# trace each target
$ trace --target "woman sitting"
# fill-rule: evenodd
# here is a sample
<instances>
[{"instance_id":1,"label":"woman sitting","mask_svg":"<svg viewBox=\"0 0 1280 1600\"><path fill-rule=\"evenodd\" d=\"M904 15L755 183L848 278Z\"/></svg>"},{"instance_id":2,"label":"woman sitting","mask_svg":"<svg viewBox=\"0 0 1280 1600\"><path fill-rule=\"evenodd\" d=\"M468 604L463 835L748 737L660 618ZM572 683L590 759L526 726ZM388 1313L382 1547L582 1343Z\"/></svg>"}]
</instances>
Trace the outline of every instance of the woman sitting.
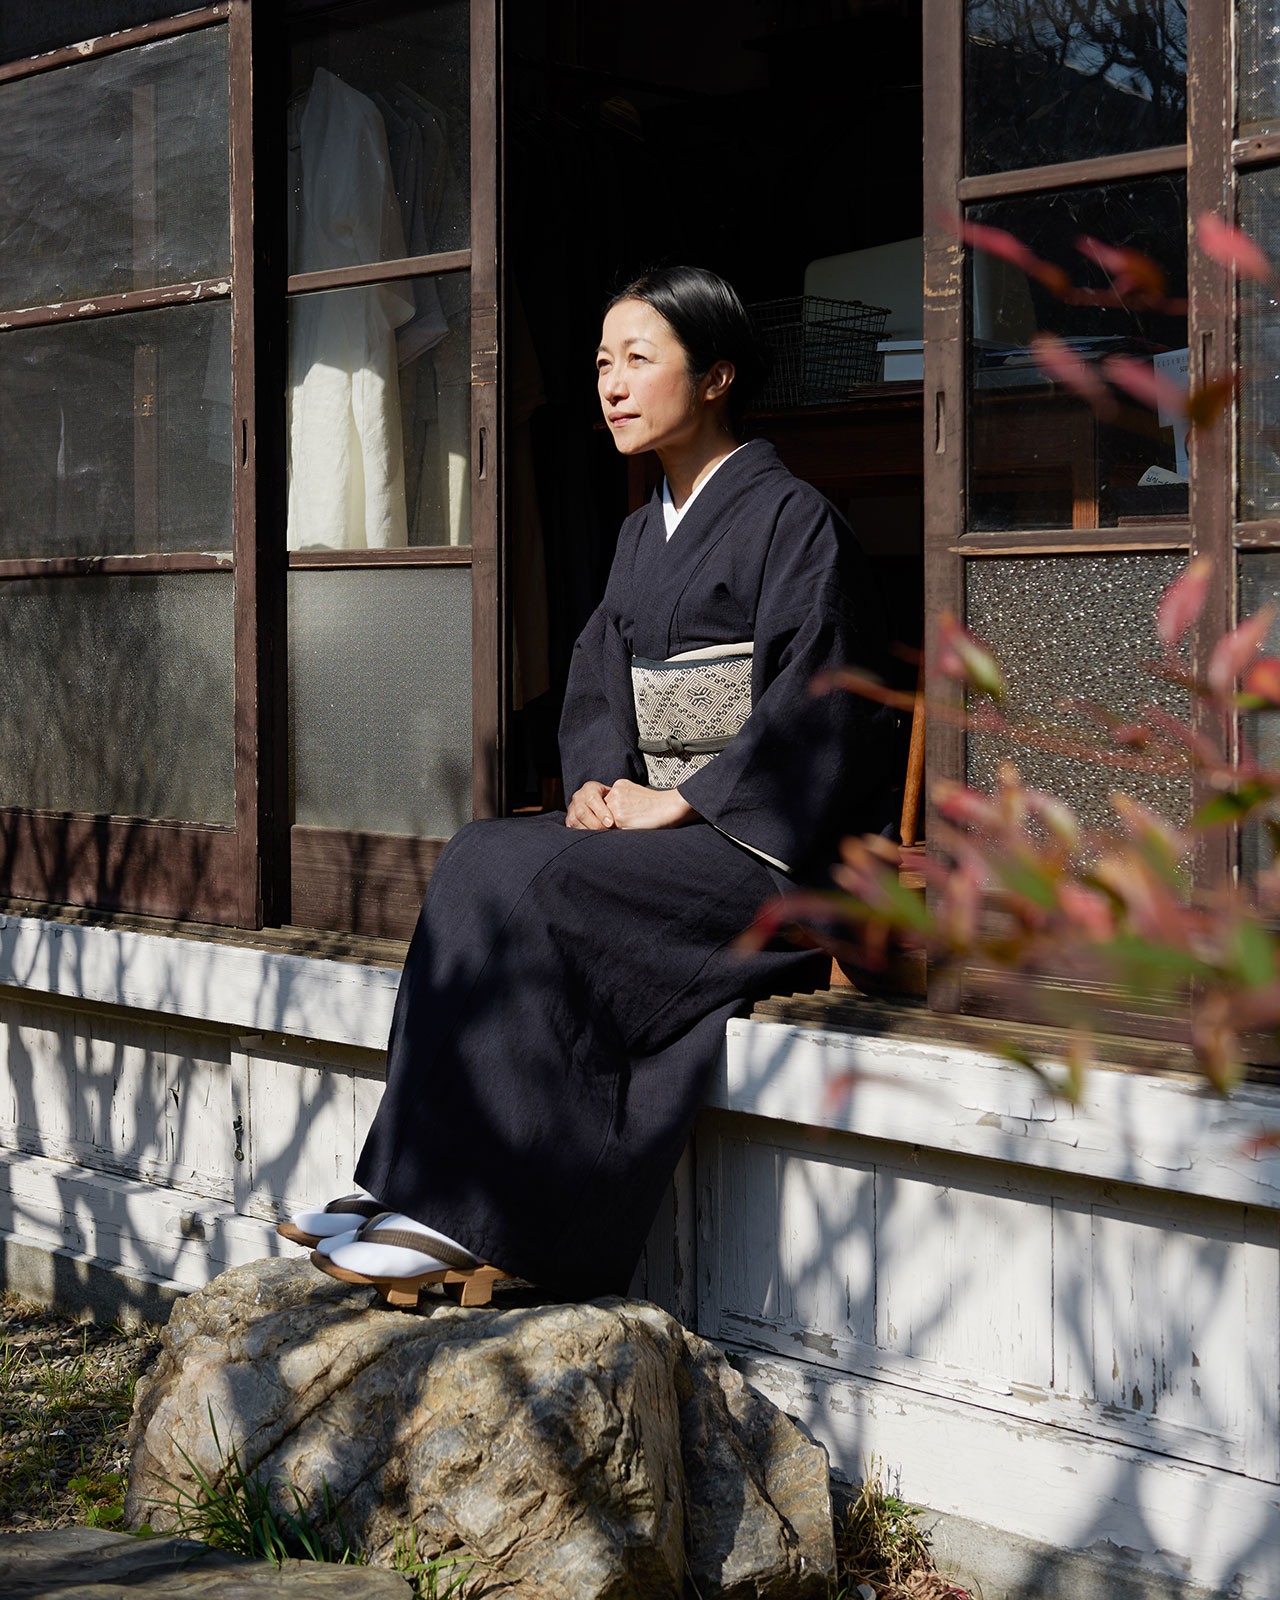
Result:
<instances>
[{"instance_id":1,"label":"woman sitting","mask_svg":"<svg viewBox=\"0 0 1280 1600\"><path fill-rule=\"evenodd\" d=\"M460 830L437 862L407 957L390 1032L386 1090L356 1171L367 1193L297 1217L281 1231L317 1248L312 1259L327 1272L410 1304L426 1282L453 1283L466 1303L483 1303L495 1276L518 1275L554 1293L578 1296L625 1290L696 1113L730 1017L762 995L821 983L827 962L790 945L744 956L732 946L767 898L831 859L840 834L881 828L888 813L890 724L885 712L849 694L811 695L810 680L823 669L879 657L878 614L855 539L826 499L789 473L765 440L741 441L742 412L761 365L752 326L735 292L711 272L680 266L643 275L609 303L596 360L600 405L620 453L658 452L664 487L623 523L605 595L575 646L560 734L568 813L475 822Z\"/></svg>"}]
</instances>

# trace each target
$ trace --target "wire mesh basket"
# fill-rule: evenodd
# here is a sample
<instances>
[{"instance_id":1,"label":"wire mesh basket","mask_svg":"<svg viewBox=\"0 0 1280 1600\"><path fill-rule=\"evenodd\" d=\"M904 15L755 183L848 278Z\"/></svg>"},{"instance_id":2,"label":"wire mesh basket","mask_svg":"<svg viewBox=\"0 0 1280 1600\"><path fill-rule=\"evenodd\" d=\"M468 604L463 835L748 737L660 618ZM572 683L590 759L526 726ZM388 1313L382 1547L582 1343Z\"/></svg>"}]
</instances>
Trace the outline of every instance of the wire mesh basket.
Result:
<instances>
[{"instance_id":1,"label":"wire mesh basket","mask_svg":"<svg viewBox=\"0 0 1280 1600\"><path fill-rule=\"evenodd\" d=\"M755 403L761 410L783 410L831 403L847 397L860 386L880 380L878 346L889 311L857 302L802 295L755 304L747 309L771 357L771 371Z\"/></svg>"}]
</instances>

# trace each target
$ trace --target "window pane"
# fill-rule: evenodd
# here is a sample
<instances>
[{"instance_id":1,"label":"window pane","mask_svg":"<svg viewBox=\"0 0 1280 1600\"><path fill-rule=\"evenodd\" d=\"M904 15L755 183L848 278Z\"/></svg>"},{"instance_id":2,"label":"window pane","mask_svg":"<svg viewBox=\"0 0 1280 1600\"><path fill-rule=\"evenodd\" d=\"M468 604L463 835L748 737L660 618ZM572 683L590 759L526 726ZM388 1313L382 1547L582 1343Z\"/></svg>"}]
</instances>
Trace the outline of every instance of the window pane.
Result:
<instances>
[{"instance_id":1,"label":"window pane","mask_svg":"<svg viewBox=\"0 0 1280 1600\"><path fill-rule=\"evenodd\" d=\"M0 332L0 558L231 549L232 445L230 305L224 301Z\"/></svg>"},{"instance_id":2,"label":"window pane","mask_svg":"<svg viewBox=\"0 0 1280 1600\"><path fill-rule=\"evenodd\" d=\"M341 17L294 28L291 56L292 96L288 108L290 271L304 272L468 248L470 227L470 126L469 7L465 0L437 0L429 4L380 9L375 19L353 8L345 24Z\"/></svg>"},{"instance_id":3,"label":"window pane","mask_svg":"<svg viewBox=\"0 0 1280 1600\"><path fill-rule=\"evenodd\" d=\"M1280 510L1280 296L1274 284L1241 283L1239 290L1239 355L1241 384L1238 403L1239 449L1239 515L1244 520L1272 517ZM1280 169L1242 172L1239 176L1239 224L1274 260L1280 248Z\"/></svg>"},{"instance_id":4,"label":"window pane","mask_svg":"<svg viewBox=\"0 0 1280 1600\"><path fill-rule=\"evenodd\" d=\"M5 157L5 180L0 185L0 307L15 308L218 276L230 267L227 29L214 27L0 85L0 147Z\"/></svg>"},{"instance_id":5,"label":"window pane","mask_svg":"<svg viewBox=\"0 0 1280 1600\"><path fill-rule=\"evenodd\" d=\"M356 549L470 543L470 274L455 274L300 296L290 300L288 546L292 549Z\"/></svg>"},{"instance_id":6,"label":"window pane","mask_svg":"<svg viewBox=\"0 0 1280 1600\"><path fill-rule=\"evenodd\" d=\"M5 581L0 590L0 772L0 805L225 824L234 824L232 578L229 573Z\"/></svg>"},{"instance_id":7,"label":"window pane","mask_svg":"<svg viewBox=\"0 0 1280 1600\"><path fill-rule=\"evenodd\" d=\"M289 663L292 784L296 825L446 838L471 817L472 751L471 706L471 575L465 566L398 569L296 570L289 575Z\"/></svg>"},{"instance_id":8,"label":"window pane","mask_svg":"<svg viewBox=\"0 0 1280 1600\"><path fill-rule=\"evenodd\" d=\"M1114 387L1112 414L1102 418L1078 392L1048 379L1029 346L1037 331L1063 339L1093 374L1106 378L1109 362L1138 363L1146 377L1159 370L1175 403L1187 384L1186 184L1182 175L990 202L970 209L969 220L1005 230L1069 275L1073 288L1065 300L994 254L971 252L970 528L987 531L1136 525L1186 519L1188 509L1186 423L1176 404L1151 411ZM1158 265L1168 283L1164 295L1116 303L1115 281L1077 248L1082 236L1144 254Z\"/></svg>"},{"instance_id":9,"label":"window pane","mask_svg":"<svg viewBox=\"0 0 1280 1600\"><path fill-rule=\"evenodd\" d=\"M1243 618L1280 601L1280 551L1253 551L1238 556L1238 615ZM1280 769L1280 710L1266 710L1243 718L1244 737L1263 766ZM1254 881L1260 869L1271 865L1275 851L1260 820L1245 824L1241 831L1242 872L1248 882ZM1268 654L1280 654L1280 616L1273 623L1263 647ZM1268 812L1274 817L1276 808L1270 807Z\"/></svg>"},{"instance_id":10,"label":"window pane","mask_svg":"<svg viewBox=\"0 0 1280 1600\"><path fill-rule=\"evenodd\" d=\"M966 171L973 175L1181 143L1186 137L1186 0L990 0L967 0L965 64Z\"/></svg>"},{"instance_id":11,"label":"window pane","mask_svg":"<svg viewBox=\"0 0 1280 1600\"><path fill-rule=\"evenodd\" d=\"M1239 45L1239 89L1238 130L1241 138L1271 133L1280 129L1280 0L1237 0L1237 29Z\"/></svg>"},{"instance_id":12,"label":"window pane","mask_svg":"<svg viewBox=\"0 0 1280 1600\"><path fill-rule=\"evenodd\" d=\"M967 624L996 651L1008 678L1012 705L1020 716L1074 735L1096 731L1080 713L1057 709L1064 696L1087 699L1126 719L1139 717L1144 707L1155 703L1176 716L1187 716L1186 694L1153 678L1143 665L1161 654L1153 621L1160 594L1186 564L1183 554L1044 557L974 560L966 566ZM1028 784L1054 793L1072 806L1087 825L1110 825L1115 818L1108 796L1121 789L1178 823L1190 813L1190 783L1186 778L1091 764L1048 752L970 735L968 742L968 782L977 788L992 788L1001 761L1012 760Z\"/></svg>"}]
</instances>

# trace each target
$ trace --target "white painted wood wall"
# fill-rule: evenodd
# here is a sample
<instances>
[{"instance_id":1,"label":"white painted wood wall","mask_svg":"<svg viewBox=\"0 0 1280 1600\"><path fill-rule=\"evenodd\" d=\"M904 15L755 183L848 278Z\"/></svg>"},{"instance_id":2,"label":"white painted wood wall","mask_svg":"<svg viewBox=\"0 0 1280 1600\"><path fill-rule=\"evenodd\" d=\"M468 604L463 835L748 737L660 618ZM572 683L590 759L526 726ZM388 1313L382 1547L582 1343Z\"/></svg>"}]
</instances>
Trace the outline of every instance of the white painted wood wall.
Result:
<instances>
[{"instance_id":1,"label":"white painted wood wall","mask_svg":"<svg viewBox=\"0 0 1280 1600\"><path fill-rule=\"evenodd\" d=\"M1280 1597L1280 1157L1248 1142L1280 1124L1280 1094L1253 1090L1222 1103L1179 1081L1097 1072L1079 1109L1059 1106L1019 1070L979 1052L734 1022L699 1128L647 1247L641 1285L702 1333L736 1350L751 1378L826 1441L837 1471L854 1480L874 1453L918 1502L1067 1550L1125 1551L1140 1567L1262 1600ZM272 1228L281 1213L349 1188L356 1155L377 1103L395 973L161 940L0 920L0 1237L165 1284L195 1287L227 1266L285 1250Z\"/></svg>"}]
</instances>

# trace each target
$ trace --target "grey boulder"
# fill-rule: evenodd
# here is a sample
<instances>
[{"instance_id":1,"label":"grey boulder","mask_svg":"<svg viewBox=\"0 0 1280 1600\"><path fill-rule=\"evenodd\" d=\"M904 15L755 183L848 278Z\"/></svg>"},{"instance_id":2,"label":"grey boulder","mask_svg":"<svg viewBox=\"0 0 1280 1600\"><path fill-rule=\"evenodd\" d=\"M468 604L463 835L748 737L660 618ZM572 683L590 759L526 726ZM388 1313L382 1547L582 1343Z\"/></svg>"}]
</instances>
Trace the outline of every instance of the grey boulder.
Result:
<instances>
[{"instance_id":1,"label":"grey boulder","mask_svg":"<svg viewBox=\"0 0 1280 1600\"><path fill-rule=\"evenodd\" d=\"M470 1571L472 1591L495 1593L510 1585L547 1600L655 1600L684 1593L686 1573L704 1600L788 1600L824 1596L835 1569L826 1453L742 1380L719 1352L651 1304L617 1298L570 1304L522 1303L518 1293L488 1308L465 1310L441 1299L412 1314L383 1308L368 1289L346 1287L318 1273L304 1260L272 1260L230 1270L174 1307L156 1366L137 1386L126 1522L176 1529L175 1488L196 1493L197 1473L220 1485L229 1447L270 1482L282 1510L293 1510L291 1483L313 1508L329 1501L346 1537L387 1566L412 1533L418 1556L456 1558Z\"/></svg>"}]
</instances>

